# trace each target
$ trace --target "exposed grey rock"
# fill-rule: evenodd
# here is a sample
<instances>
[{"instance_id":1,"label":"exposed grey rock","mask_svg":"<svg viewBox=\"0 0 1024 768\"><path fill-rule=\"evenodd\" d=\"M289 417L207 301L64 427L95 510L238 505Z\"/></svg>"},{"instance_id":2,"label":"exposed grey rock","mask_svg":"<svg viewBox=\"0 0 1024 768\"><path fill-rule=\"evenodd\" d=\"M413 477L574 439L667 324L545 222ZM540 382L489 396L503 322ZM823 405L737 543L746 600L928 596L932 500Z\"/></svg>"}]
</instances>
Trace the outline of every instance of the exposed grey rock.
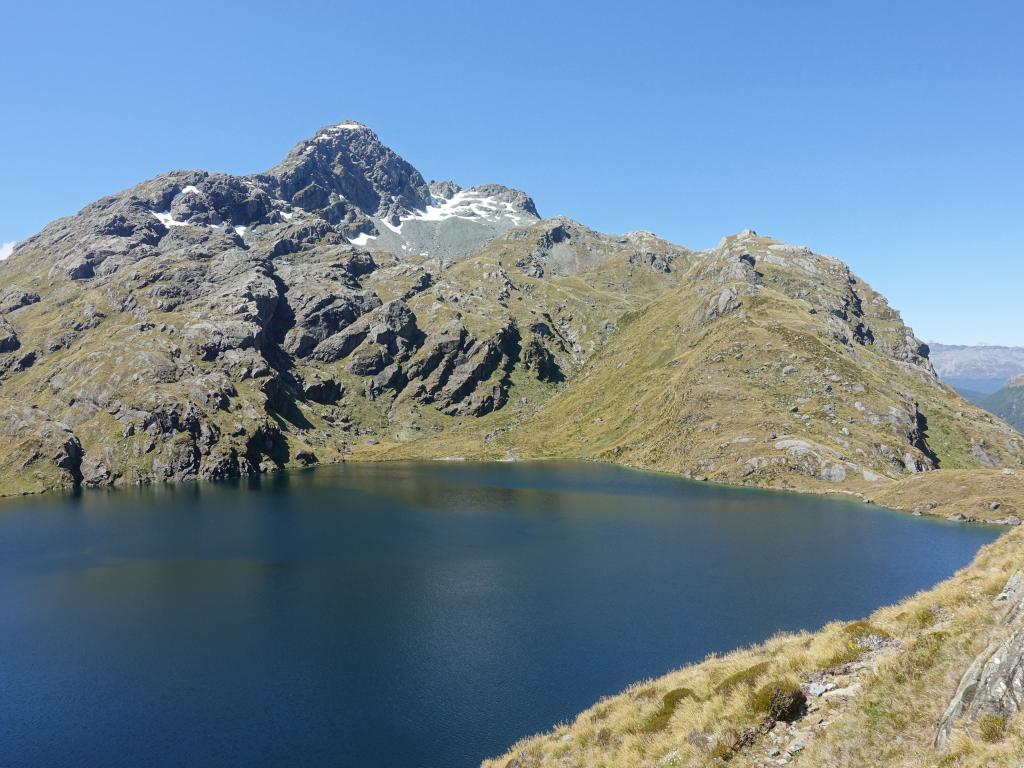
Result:
<instances>
[{"instance_id":1,"label":"exposed grey rock","mask_svg":"<svg viewBox=\"0 0 1024 768\"><path fill-rule=\"evenodd\" d=\"M431 273L427 272L423 272L417 277L403 295L402 300L407 301L417 294L425 290L431 286L433 279Z\"/></svg>"},{"instance_id":2,"label":"exposed grey rock","mask_svg":"<svg viewBox=\"0 0 1024 768\"><path fill-rule=\"evenodd\" d=\"M834 688L821 694L821 698L828 700L837 699L841 700L851 698L857 695L861 689L860 683L854 683L841 688Z\"/></svg>"},{"instance_id":3,"label":"exposed grey rock","mask_svg":"<svg viewBox=\"0 0 1024 768\"><path fill-rule=\"evenodd\" d=\"M334 350L342 358L359 348L355 357L349 364L349 370L358 375L365 376L378 374L397 360L405 360L418 345L421 335L416 325L416 316L403 301L397 300L386 304L362 318L359 322L337 336L339 340L336 346L328 346L327 351ZM323 354L320 345L317 349L316 355Z\"/></svg>"},{"instance_id":4,"label":"exposed grey rock","mask_svg":"<svg viewBox=\"0 0 1024 768\"><path fill-rule=\"evenodd\" d=\"M972 443L970 455L974 459L983 465L990 467L998 466L998 462L989 455L985 442L983 440Z\"/></svg>"},{"instance_id":5,"label":"exposed grey rock","mask_svg":"<svg viewBox=\"0 0 1024 768\"><path fill-rule=\"evenodd\" d=\"M1016 715L1024 705L1024 627L1014 631L1006 641L996 648L986 662L980 673L978 684L966 712L968 717L974 718L983 713L990 713L1003 716L1009 719Z\"/></svg>"},{"instance_id":6,"label":"exposed grey rock","mask_svg":"<svg viewBox=\"0 0 1024 768\"><path fill-rule=\"evenodd\" d=\"M622 240L602 235L570 219L563 217L556 217L542 221L542 226L524 230L513 230L503 237L518 241L525 239L530 243L531 249L526 256L516 262L517 267L530 276L558 275L565 276L576 274L600 262L622 246Z\"/></svg>"},{"instance_id":7,"label":"exposed grey rock","mask_svg":"<svg viewBox=\"0 0 1024 768\"><path fill-rule=\"evenodd\" d=\"M808 687L808 691L812 696L819 697L832 690L836 687L834 683L830 683L812 682Z\"/></svg>"},{"instance_id":8,"label":"exposed grey rock","mask_svg":"<svg viewBox=\"0 0 1024 768\"><path fill-rule=\"evenodd\" d=\"M81 464L81 480L82 484L92 486L97 486L106 484L111 478L111 470L105 465L101 459L89 456L85 458Z\"/></svg>"},{"instance_id":9,"label":"exposed grey rock","mask_svg":"<svg viewBox=\"0 0 1024 768\"><path fill-rule=\"evenodd\" d=\"M262 330L257 324L241 321L226 321L218 323L202 322L189 326L183 333L185 339L192 341L204 358L208 360L214 360L227 350L240 350L256 348L262 344Z\"/></svg>"},{"instance_id":10,"label":"exposed grey rock","mask_svg":"<svg viewBox=\"0 0 1024 768\"><path fill-rule=\"evenodd\" d=\"M335 334L329 337L316 346L312 353L311 357L317 360L328 363L348 357L365 339L367 332L365 325L360 325Z\"/></svg>"},{"instance_id":11,"label":"exposed grey rock","mask_svg":"<svg viewBox=\"0 0 1024 768\"><path fill-rule=\"evenodd\" d=\"M738 297L736 291L731 288L725 288L718 294L709 300L704 310L701 318L701 322L706 324L718 318L736 311L742 306L742 302Z\"/></svg>"},{"instance_id":12,"label":"exposed grey rock","mask_svg":"<svg viewBox=\"0 0 1024 768\"><path fill-rule=\"evenodd\" d=\"M337 402L344 396L345 388L331 377L323 380L315 380L306 384L302 392L307 399L322 404L332 404Z\"/></svg>"},{"instance_id":13,"label":"exposed grey rock","mask_svg":"<svg viewBox=\"0 0 1024 768\"><path fill-rule=\"evenodd\" d=\"M364 254L351 254L346 259L325 263L313 260L319 255L329 258L336 251L320 252L315 250L310 261L284 263L278 266L278 273L289 287L286 298L290 318L286 321L291 327L284 333L283 348L287 353L303 357L312 353L320 343L348 327L364 314L381 306L381 301L375 293L361 288L357 279L372 272L374 265L371 256Z\"/></svg>"},{"instance_id":14,"label":"exposed grey rock","mask_svg":"<svg viewBox=\"0 0 1024 768\"><path fill-rule=\"evenodd\" d=\"M0 316L0 353L12 352L16 350L21 346L16 332L9 322Z\"/></svg>"},{"instance_id":15,"label":"exposed grey rock","mask_svg":"<svg viewBox=\"0 0 1024 768\"><path fill-rule=\"evenodd\" d=\"M983 714L992 714L1011 718L1024 708L1024 627L1019 626L1024 618L1024 584L1019 573L1014 573L995 600L992 604L1008 606L998 622L998 627L1007 627L1013 629L1004 639L991 642L971 663L961 679L957 689L939 722L934 741L935 747L942 750L946 747L957 720L963 716L973 720Z\"/></svg>"},{"instance_id":16,"label":"exposed grey rock","mask_svg":"<svg viewBox=\"0 0 1024 768\"><path fill-rule=\"evenodd\" d=\"M415 399L425 403L432 403L448 415L482 415L503 406L507 400L508 374L520 357L519 331L510 320L491 337L483 341L468 336L464 327L458 321L447 324L439 333L428 338L417 356L409 365L407 374Z\"/></svg>"},{"instance_id":17,"label":"exposed grey rock","mask_svg":"<svg viewBox=\"0 0 1024 768\"><path fill-rule=\"evenodd\" d=\"M67 487L77 484L82 480L81 468L83 453L81 444L68 425L53 419L41 409L0 398L0 439L14 442L19 445L18 458L20 472L28 474L41 467L43 472L53 472L60 479L60 485Z\"/></svg>"},{"instance_id":18,"label":"exposed grey rock","mask_svg":"<svg viewBox=\"0 0 1024 768\"><path fill-rule=\"evenodd\" d=\"M847 475L846 470L842 465L836 463L827 465L820 471L819 478L826 481L836 483L844 481Z\"/></svg>"},{"instance_id":19,"label":"exposed grey rock","mask_svg":"<svg viewBox=\"0 0 1024 768\"><path fill-rule=\"evenodd\" d=\"M427 402L431 402L432 398L446 382L455 366L458 355L465 347L468 332L462 322L456 319L445 324L437 333L430 335L416 357L407 367L407 374L410 380L421 380L426 383L417 385L417 396Z\"/></svg>"},{"instance_id":20,"label":"exposed grey rock","mask_svg":"<svg viewBox=\"0 0 1024 768\"><path fill-rule=\"evenodd\" d=\"M442 181L432 181L427 184L432 197L439 200L448 200L463 189L456 182L448 180Z\"/></svg>"},{"instance_id":21,"label":"exposed grey rock","mask_svg":"<svg viewBox=\"0 0 1024 768\"><path fill-rule=\"evenodd\" d=\"M365 126L351 121L347 121L320 129L315 136L296 145L282 162L261 177L278 196L307 211L316 211L331 223L342 222L353 208L363 214L387 219L396 225L401 212L426 208L431 202L430 190L419 172L381 142L374 132Z\"/></svg>"},{"instance_id":22,"label":"exposed grey rock","mask_svg":"<svg viewBox=\"0 0 1024 768\"><path fill-rule=\"evenodd\" d=\"M0 314L5 314L38 302L40 298L37 294L25 291L16 285L12 285L0 290Z\"/></svg>"},{"instance_id":23,"label":"exposed grey rock","mask_svg":"<svg viewBox=\"0 0 1024 768\"><path fill-rule=\"evenodd\" d=\"M553 354L547 347L539 336L533 334L523 346L522 355L522 361L525 368L534 372L541 381L555 382L563 380L564 376Z\"/></svg>"}]
</instances>

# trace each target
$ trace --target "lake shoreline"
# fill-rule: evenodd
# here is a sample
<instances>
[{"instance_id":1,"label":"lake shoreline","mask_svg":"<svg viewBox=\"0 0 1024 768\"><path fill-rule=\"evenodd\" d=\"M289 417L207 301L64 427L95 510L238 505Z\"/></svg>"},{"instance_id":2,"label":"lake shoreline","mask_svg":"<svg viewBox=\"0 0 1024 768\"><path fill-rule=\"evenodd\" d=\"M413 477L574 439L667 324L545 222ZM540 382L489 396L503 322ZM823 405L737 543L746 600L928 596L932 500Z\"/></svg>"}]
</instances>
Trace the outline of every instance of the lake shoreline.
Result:
<instances>
[{"instance_id":1,"label":"lake shoreline","mask_svg":"<svg viewBox=\"0 0 1024 768\"><path fill-rule=\"evenodd\" d=\"M553 456L490 458L455 456L433 457L391 456L386 453L359 451L336 461L329 461L301 467L281 467L267 471L213 479L193 478L155 483L114 483L95 486L56 487L14 492L0 488L0 500L5 500L106 489L110 490L220 482L275 475L281 473L314 471L318 468L342 466L351 463L399 463L416 461L444 463L515 463L571 461L617 467L721 487L827 497L848 497L866 504L874 504L915 516L942 519L972 525L1018 526L1022 520L1014 514L991 515L996 510L979 507L974 515L948 511L956 506L960 498L948 495L939 503L926 504L918 509L909 509L890 500L898 497L900 488L924 478L944 477L952 472L971 477L968 485L990 484L996 479L1009 479L1012 487L1001 489L1001 493L1011 499L1010 509L1024 513L1024 483L1014 469L933 470L903 479L854 484L850 487L829 487L818 483L807 486L755 483L739 484L695 477L665 469L592 457ZM1006 510L1007 504L997 501L997 510Z\"/></svg>"}]
</instances>

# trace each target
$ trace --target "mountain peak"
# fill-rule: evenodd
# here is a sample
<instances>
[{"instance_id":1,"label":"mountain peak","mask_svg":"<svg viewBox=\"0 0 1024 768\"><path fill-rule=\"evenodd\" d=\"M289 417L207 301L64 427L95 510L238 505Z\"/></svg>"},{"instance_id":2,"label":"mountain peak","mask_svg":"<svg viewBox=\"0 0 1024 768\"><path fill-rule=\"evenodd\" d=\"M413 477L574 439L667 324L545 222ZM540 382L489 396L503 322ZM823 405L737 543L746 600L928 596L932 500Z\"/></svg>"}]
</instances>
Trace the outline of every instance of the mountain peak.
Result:
<instances>
[{"instance_id":1,"label":"mountain peak","mask_svg":"<svg viewBox=\"0 0 1024 768\"><path fill-rule=\"evenodd\" d=\"M347 120L322 128L311 137L296 144L283 161L265 174L279 196L296 206L308 211L317 211L330 220L340 221L361 214L375 216L395 222L402 213L426 208L432 202L429 187L420 172L383 143L371 129L356 121Z\"/></svg>"},{"instance_id":2,"label":"mountain peak","mask_svg":"<svg viewBox=\"0 0 1024 768\"><path fill-rule=\"evenodd\" d=\"M367 126L357 121L351 120L344 120L338 123L324 127L319 131L317 135L332 133L337 133L341 131L364 130L370 130Z\"/></svg>"}]
</instances>

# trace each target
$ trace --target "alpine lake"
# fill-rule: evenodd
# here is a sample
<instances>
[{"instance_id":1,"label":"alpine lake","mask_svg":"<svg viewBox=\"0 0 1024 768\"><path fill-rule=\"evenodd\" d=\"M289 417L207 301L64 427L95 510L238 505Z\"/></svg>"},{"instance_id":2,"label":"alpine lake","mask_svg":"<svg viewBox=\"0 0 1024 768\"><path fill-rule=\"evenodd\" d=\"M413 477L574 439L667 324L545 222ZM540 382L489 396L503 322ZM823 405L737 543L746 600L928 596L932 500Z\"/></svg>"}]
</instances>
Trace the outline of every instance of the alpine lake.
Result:
<instances>
[{"instance_id":1,"label":"alpine lake","mask_svg":"<svg viewBox=\"0 0 1024 768\"><path fill-rule=\"evenodd\" d=\"M858 618L951 576L1002 530L919 518L847 500L716 486L598 464L550 462L489 464L435 462L342 465L233 481L27 497L0 501L0 766L357 766L369 768L468 768L643 678L789 630L814 629L831 620Z\"/></svg>"}]
</instances>

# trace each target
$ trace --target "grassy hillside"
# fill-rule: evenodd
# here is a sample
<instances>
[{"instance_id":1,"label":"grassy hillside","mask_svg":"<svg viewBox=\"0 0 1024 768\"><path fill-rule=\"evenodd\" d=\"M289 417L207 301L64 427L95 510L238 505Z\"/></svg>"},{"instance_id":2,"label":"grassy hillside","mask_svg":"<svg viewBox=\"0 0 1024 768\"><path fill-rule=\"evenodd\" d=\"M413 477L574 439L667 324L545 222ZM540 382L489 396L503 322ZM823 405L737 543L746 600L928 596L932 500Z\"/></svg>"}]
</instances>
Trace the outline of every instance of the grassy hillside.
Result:
<instances>
[{"instance_id":1,"label":"grassy hillside","mask_svg":"<svg viewBox=\"0 0 1024 768\"><path fill-rule=\"evenodd\" d=\"M512 387L511 411L410 444L381 443L367 454L373 458L451 456L473 458L565 456L609 461L730 483L827 491L846 489L858 492L923 471L1020 466L1024 438L938 381L897 312L837 261L752 235L728 239L715 251L691 256L674 281L647 303L619 315L614 332L549 399L524 383Z\"/></svg>"},{"instance_id":2,"label":"grassy hillside","mask_svg":"<svg viewBox=\"0 0 1024 768\"><path fill-rule=\"evenodd\" d=\"M1019 376L1007 382L998 392L985 397L979 404L987 410L995 414L1020 431L1024 432L1024 376Z\"/></svg>"}]
</instances>

